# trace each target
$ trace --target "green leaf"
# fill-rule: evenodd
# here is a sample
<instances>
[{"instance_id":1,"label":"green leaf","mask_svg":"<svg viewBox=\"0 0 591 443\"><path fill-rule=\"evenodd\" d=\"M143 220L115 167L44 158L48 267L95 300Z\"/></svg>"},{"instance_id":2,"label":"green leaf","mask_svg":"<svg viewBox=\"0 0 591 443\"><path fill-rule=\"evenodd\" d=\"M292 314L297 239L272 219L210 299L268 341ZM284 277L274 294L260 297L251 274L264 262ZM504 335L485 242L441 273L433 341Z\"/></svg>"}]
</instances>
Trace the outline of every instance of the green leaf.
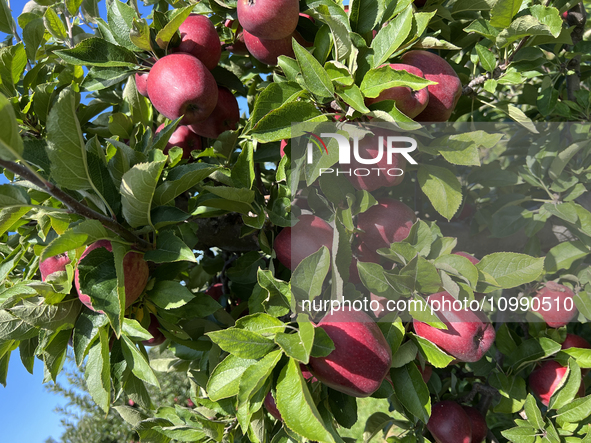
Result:
<instances>
[{"instance_id":1,"label":"green leaf","mask_svg":"<svg viewBox=\"0 0 591 443\"><path fill-rule=\"evenodd\" d=\"M257 313L242 317L236 320L235 327L241 329L243 329L265 335L271 335L285 331L285 324L280 320L270 315L263 313Z\"/></svg>"},{"instance_id":2,"label":"green leaf","mask_svg":"<svg viewBox=\"0 0 591 443\"><path fill-rule=\"evenodd\" d=\"M238 394L240 379L247 368L257 363L256 359L245 359L237 357L233 355L228 355L225 359L216 366L210 377L206 387L209 398L213 401L218 401L222 399L232 397Z\"/></svg>"},{"instance_id":3,"label":"green leaf","mask_svg":"<svg viewBox=\"0 0 591 443\"><path fill-rule=\"evenodd\" d=\"M372 98L378 97L381 92L390 88L403 86L408 87L414 90L420 90L430 85L434 85L437 83L422 78L403 70L395 70L388 65L369 70L364 77L360 87L362 92L365 97Z\"/></svg>"},{"instance_id":4,"label":"green leaf","mask_svg":"<svg viewBox=\"0 0 591 443\"><path fill-rule=\"evenodd\" d=\"M509 414L517 412L522 408L526 400L526 385L523 378L516 376L507 376L500 372L494 372L489 379L490 385L498 390L501 395L501 398L499 402L494 408L494 412Z\"/></svg>"},{"instance_id":5,"label":"green leaf","mask_svg":"<svg viewBox=\"0 0 591 443\"><path fill-rule=\"evenodd\" d=\"M496 64L496 59L493 53L489 49L482 45L478 44L475 47L477 53L480 59L482 65L486 71L491 72L495 70Z\"/></svg>"},{"instance_id":6,"label":"green leaf","mask_svg":"<svg viewBox=\"0 0 591 443\"><path fill-rule=\"evenodd\" d=\"M558 424L562 426L565 423L577 423L582 421L591 415L591 396L586 396L586 397L575 399L571 402L558 409L556 416Z\"/></svg>"},{"instance_id":7,"label":"green leaf","mask_svg":"<svg viewBox=\"0 0 591 443\"><path fill-rule=\"evenodd\" d=\"M83 0L66 0L66 6L70 15L75 17L78 13L78 9L79 9L83 2Z\"/></svg>"},{"instance_id":8,"label":"green leaf","mask_svg":"<svg viewBox=\"0 0 591 443\"><path fill-rule=\"evenodd\" d=\"M590 252L583 242L579 241L573 241L567 242L560 243L551 249L547 254L544 264L545 268L548 273L554 273L564 269L564 270L568 270L572 265L576 261L587 256Z\"/></svg>"},{"instance_id":9,"label":"green leaf","mask_svg":"<svg viewBox=\"0 0 591 443\"><path fill-rule=\"evenodd\" d=\"M569 359L568 370L561 380L560 384L553 393L548 406L549 409L559 409L571 403L575 398L581 386L581 371L574 359Z\"/></svg>"},{"instance_id":10,"label":"green leaf","mask_svg":"<svg viewBox=\"0 0 591 443\"><path fill-rule=\"evenodd\" d=\"M148 293L148 299L161 308L167 310L181 307L185 305L196 297L187 287L180 284L180 282L163 280L165 281L158 281Z\"/></svg>"},{"instance_id":11,"label":"green leaf","mask_svg":"<svg viewBox=\"0 0 591 443\"><path fill-rule=\"evenodd\" d=\"M392 382L397 398L404 407L416 417L426 424L428 422L431 412L431 401L428 388L423 380L421 373L413 362L399 368L391 368L390 373Z\"/></svg>"},{"instance_id":12,"label":"green leaf","mask_svg":"<svg viewBox=\"0 0 591 443\"><path fill-rule=\"evenodd\" d=\"M50 243L43 251L39 260L44 260L50 257L93 243L98 240L105 239L113 240L118 238L115 234L103 227L99 221L95 220L86 220L69 229Z\"/></svg>"},{"instance_id":13,"label":"green leaf","mask_svg":"<svg viewBox=\"0 0 591 443\"><path fill-rule=\"evenodd\" d=\"M496 41L498 48L503 48L520 39L530 36L552 36L552 33L549 27L541 23L534 17L530 15L526 15L515 19L508 28L504 29L497 37ZM503 0L506 1L516 1L514 0Z\"/></svg>"},{"instance_id":14,"label":"green leaf","mask_svg":"<svg viewBox=\"0 0 591 443\"><path fill-rule=\"evenodd\" d=\"M135 345L126 335L122 335L123 340L121 348L127 364L131 369L132 373L140 379L160 389L160 385L145 355L140 352Z\"/></svg>"},{"instance_id":15,"label":"green leaf","mask_svg":"<svg viewBox=\"0 0 591 443\"><path fill-rule=\"evenodd\" d=\"M275 341L281 348L287 356L295 359L305 364L308 364L314 341L315 333L315 328L314 326L305 315L301 314L298 317L298 325L299 327L296 333L288 334L282 332L276 334Z\"/></svg>"},{"instance_id":16,"label":"green leaf","mask_svg":"<svg viewBox=\"0 0 591 443\"><path fill-rule=\"evenodd\" d=\"M12 35L13 31L16 27L12 15L12 13L8 5L6 0L0 0L0 32L7 34Z\"/></svg>"},{"instance_id":17,"label":"green leaf","mask_svg":"<svg viewBox=\"0 0 591 443\"><path fill-rule=\"evenodd\" d=\"M26 51L22 42L16 45L7 47L0 49L0 85L8 96L16 95L16 90L15 88L19 83L27 62Z\"/></svg>"},{"instance_id":18,"label":"green leaf","mask_svg":"<svg viewBox=\"0 0 591 443\"><path fill-rule=\"evenodd\" d=\"M552 180L557 180L560 176L566 166L575 155L582 149L589 146L589 141L585 140L587 141L573 143L565 149L560 151L553 160L548 172L549 176Z\"/></svg>"},{"instance_id":19,"label":"green leaf","mask_svg":"<svg viewBox=\"0 0 591 443\"><path fill-rule=\"evenodd\" d=\"M325 64L324 68L331 79L333 84L343 86L351 86L354 84L354 80L350 72L347 67L343 64L336 61L329 61Z\"/></svg>"},{"instance_id":20,"label":"green leaf","mask_svg":"<svg viewBox=\"0 0 591 443\"><path fill-rule=\"evenodd\" d=\"M304 81L305 85L309 91L318 97L325 98L332 98L336 94L330 77L319 62L302 46L293 39L292 41L294 52L300 68Z\"/></svg>"},{"instance_id":21,"label":"green leaf","mask_svg":"<svg viewBox=\"0 0 591 443\"><path fill-rule=\"evenodd\" d=\"M490 22L491 25L497 28L507 28L511 23L514 16L518 13L523 2L523 0L498 0L495 4L491 12L492 18Z\"/></svg>"},{"instance_id":22,"label":"green leaf","mask_svg":"<svg viewBox=\"0 0 591 443\"><path fill-rule=\"evenodd\" d=\"M4 95L0 93L0 119L3 123L0 126L0 159L10 161L16 160L23 155L24 149L23 142L19 134L19 130L16 119L15 113L11 103L7 99Z\"/></svg>"},{"instance_id":23,"label":"green leaf","mask_svg":"<svg viewBox=\"0 0 591 443\"><path fill-rule=\"evenodd\" d=\"M231 175L233 183L238 187L247 189L251 189L255 177L253 157L254 159L253 145L250 143L245 143L232 170Z\"/></svg>"},{"instance_id":24,"label":"green leaf","mask_svg":"<svg viewBox=\"0 0 591 443\"><path fill-rule=\"evenodd\" d=\"M484 257L476 266L481 271L491 275L494 279L502 288L507 289L519 286L536 280L542 274L544 263L544 258L536 258L524 254L510 253L494 253Z\"/></svg>"},{"instance_id":25,"label":"green leaf","mask_svg":"<svg viewBox=\"0 0 591 443\"><path fill-rule=\"evenodd\" d=\"M524 407L528 422L536 429L540 430L544 428L544 421L540 410L534 397L530 394L528 394L526 400Z\"/></svg>"},{"instance_id":26,"label":"green leaf","mask_svg":"<svg viewBox=\"0 0 591 443\"><path fill-rule=\"evenodd\" d=\"M175 167L168 175L163 183L155 189L153 202L154 206L166 205L173 200L179 195L192 188L210 175L218 169L218 167L203 163L192 163Z\"/></svg>"},{"instance_id":27,"label":"green leaf","mask_svg":"<svg viewBox=\"0 0 591 443\"><path fill-rule=\"evenodd\" d=\"M529 427L515 427L501 432L501 434L510 441L516 443L534 443L538 435L539 431Z\"/></svg>"},{"instance_id":28,"label":"green leaf","mask_svg":"<svg viewBox=\"0 0 591 443\"><path fill-rule=\"evenodd\" d=\"M183 261L196 262L195 256L191 249L179 238L171 231L164 231L157 238L156 249L148 251L144 254L144 259L156 263L165 263Z\"/></svg>"},{"instance_id":29,"label":"green leaf","mask_svg":"<svg viewBox=\"0 0 591 443\"><path fill-rule=\"evenodd\" d=\"M149 99L141 95L137 89L135 78L135 76L130 76L123 91L123 97L124 103L128 104L130 109L133 122L139 122L147 126L150 126L153 118L153 111Z\"/></svg>"},{"instance_id":30,"label":"green leaf","mask_svg":"<svg viewBox=\"0 0 591 443\"><path fill-rule=\"evenodd\" d=\"M560 351L561 345L550 339L545 337L541 337L539 338L533 338L523 341L511 355L507 356L506 360L506 364L518 370L525 365L542 359L555 354Z\"/></svg>"},{"instance_id":31,"label":"green leaf","mask_svg":"<svg viewBox=\"0 0 591 443\"><path fill-rule=\"evenodd\" d=\"M302 90L301 86L294 82L273 83L271 83L257 96L251 116L248 124L255 125L264 117L271 112L289 102L292 102L296 100L306 92ZM289 58L296 64L296 62Z\"/></svg>"},{"instance_id":32,"label":"green leaf","mask_svg":"<svg viewBox=\"0 0 591 443\"><path fill-rule=\"evenodd\" d=\"M241 329L232 328L224 330L209 332L206 335L223 350L231 354L241 358L245 358L256 359L261 358L273 350L276 346L273 341L257 333Z\"/></svg>"},{"instance_id":33,"label":"green leaf","mask_svg":"<svg viewBox=\"0 0 591 443\"><path fill-rule=\"evenodd\" d=\"M175 11L174 17L160 30L156 36L156 42L161 49L166 49L170 41L178 30L180 26L191 13L195 5L190 5L183 8L177 9Z\"/></svg>"},{"instance_id":34,"label":"green leaf","mask_svg":"<svg viewBox=\"0 0 591 443\"><path fill-rule=\"evenodd\" d=\"M110 371L109 348L109 339L105 328L101 328L99 333L100 339L90 348L86 364L84 377L88 391L96 404L108 414L111 400L111 386Z\"/></svg>"},{"instance_id":35,"label":"green leaf","mask_svg":"<svg viewBox=\"0 0 591 443\"><path fill-rule=\"evenodd\" d=\"M64 41L68 40L68 34L65 26L58 15L52 7L49 7L45 12L43 19L45 27L50 34L55 38L60 41Z\"/></svg>"},{"instance_id":36,"label":"green leaf","mask_svg":"<svg viewBox=\"0 0 591 443\"><path fill-rule=\"evenodd\" d=\"M101 38L92 37L84 40L71 49L54 51L61 59L70 64L82 66L122 67L135 67L137 63L135 55L130 51L120 46L117 46Z\"/></svg>"},{"instance_id":37,"label":"green leaf","mask_svg":"<svg viewBox=\"0 0 591 443\"><path fill-rule=\"evenodd\" d=\"M271 271L260 269L257 270L257 281L258 283L266 294L263 305L267 313L274 316L281 316L289 313L291 304L291 294L290 285L287 283L274 277Z\"/></svg>"},{"instance_id":38,"label":"green leaf","mask_svg":"<svg viewBox=\"0 0 591 443\"><path fill-rule=\"evenodd\" d=\"M529 9L533 17L534 17L542 24L548 27L549 30L553 37L557 38L560 36L562 29L562 22L563 22L558 9L554 7L548 7L541 5L532 5Z\"/></svg>"},{"instance_id":39,"label":"green leaf","mask_svg":"<svg viewBox=\"0 0 591 443\"><path fill-rule=\"evenodd\" d=\"M45 26L42 18L36 18L25 25L23 32L23 41L25 46L27 57L30 61L36 61L36 54L39 47L45 39Z\"/></svg>"},{"instance_id":40,"label":"green leaf","mask_svg":"<svg viewBox=\"0 0 591 443\"><path fill-rule=\"evenodd\" d=\"M150 28L145 19L139 19L134 18L132 24L132 28L130 32L130 39L133 44L139 48L145 51L152 51L153 49L150 42Z\"/></svg>"},{"instance_id":41,"label":"green leaf","mask_svg":"<svg viewBox=\"0 0 591 443\"><path fill-rule=\"evenodd\" d=\"M307 439L327 443L335 443L333 436L328 432L318 411L299 368L299 364L295 359L290 359L288 364L284 367L279 376L277 387L277 394L276 403L283 419L288 428Z\"/></svg>"},{"instance_id":42,"label":"green leaf","mask_svg":"<svg viewBox=\"0 0 591 443\"><path fill-rule=\"evenodd\" d=\"M306 300L312 300L321 294L322 290L322 286L330 267L330 252L326 246L322 246L318 251L303 259L293 272L291 282L291 287L293 295L298 302Z\"/></svg>"},{"instance_id":43,"label":"green leaf","mask_svg":"<svg viewBox=\"0 0 591 443\"><path fill-rule=\"evenodd\" d=\"M496 28L491 25L490 21L482 19L477 19L471 23L468 27L464 28L465 33L469 33L474 32L494 42L499 32Z\"/></svg>"},{"instance_id":44,"label":"green leaf","mask_svg":"<svg viewBox=\"0 0 591 443\"><path fill-rule=\"evenodd\" d=\"M136 164L122 176L121 190L123 213L125 219L131 226L135 228L148 225L153 227L150 215L151 205L159 178L166 162L166 160L156 162Z\"/></svg>"},{"instance_id":45,"label":"green leaf","mask_svg":"<svg viewBox=\"0 0 591 443\"><path fill-rule=\"evenodd\" d=\"M133 28L133 20L139 18L134 9L130 6L117 0L115 0L108 3L107 16L109 27L113 37L117 42L120 45L131 51L138 49L131 41L130 34Z\"/></svg>"},{"instance_id":46,"label":"green leaf","mask_svg":"<svg viewBox=\"0 0 591 443\"><path fill-rule=\"evenodd\" d=\"M332 39L334 43L335 59L340 62L344 63L351 53L353 49L350 33L351 29L347 15L341 6L332 2L327 2L323 0L311 0L307 5L311 16L320 22L326 23L329 27L332 35Z\"/></svg>"},{"instance_id":47,"label":"green leaf","mask_svg":"<svg viewBox=\"0 0 591 443\"><path fill-rule=\"evenodd\" d=\"M421 353L426 359L432 365L437 368L442 368L447 367L452 360L454 360L454 357L449 355L442 350L434 344L426 339L415 334L410 334L411 337L416 344L418 348Z\"/></svg>"},{"instance_id":48,"label":"green leaf","mask_svg":"<svg viewBox=\"0 0 591 443\"><path fill-rule=\"evenodd\" d=\"M410 4L384 28L381 29L373 40L371 46L374 52L373 63L373 68L380 66L390 58L395 51L397 51L408 36L411 30L413 22L413 9Z\"/></svg>"},{"instance_id":49,"label":"green leaf","mask_svg":"<svg viewBox=\"0 0 591 443\"><path fill-rule=\"evenodd\" d=\"M351 87L343 88L339 87L337 93L338 96L346 103L354 109L359 112L364 113L369 113L370 111L365 105L363 96L358 86L353 84Z\"/></svg>"},{"instance_id":50,"label":"green leaf","mask_svg":"<svg viewBox=\"0 0 591 443\"><path fill-rule=\"evenodd\" d=\"M419 165L418 178L419 184L422 190L428 198L436 211L449 220L453 217L461 205L462 199L462 191L460 183L454 174L449 169L430 165Z\"/></svg>"}]
</instances>

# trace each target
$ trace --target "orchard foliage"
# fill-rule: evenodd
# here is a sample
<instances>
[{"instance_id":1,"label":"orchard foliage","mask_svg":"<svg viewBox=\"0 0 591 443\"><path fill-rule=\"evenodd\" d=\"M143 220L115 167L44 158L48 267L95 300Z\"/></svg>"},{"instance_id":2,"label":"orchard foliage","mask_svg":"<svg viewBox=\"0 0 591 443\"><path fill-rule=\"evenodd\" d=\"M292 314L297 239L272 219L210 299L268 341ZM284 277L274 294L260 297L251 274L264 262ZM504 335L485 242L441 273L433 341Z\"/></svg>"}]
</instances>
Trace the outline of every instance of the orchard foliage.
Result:
<instances>
[{"instance_id":1,"label":"orchard foliage","mask_svg":"<svg viewBox=\"0 0 591 443\"><path fill-rule=\"evenodd\" d=\"M426 312L390 313L377 324L393 356L390 370L373 397L389 399L390 411L376 411L365 424L364 440L379 436L394 442L428 441L427 424L434 407L451 401L478 408L497 441L591 442L591 395L585 397L584 370L591 367L591 349L560 347L568 332L591 339L591 250L590 41L584 4L576 1L452 0L351 0L347 7L337 0L300 0L300 16L289 55L278 56L276 68L235 50L240 42L236 0L149 2L149 15L141 15L135 2L108 1L102 18L97 0L30 1L21 14L0 0L0 31L6 34L0 53L0 166L11 183L0 186L0 382L5 383L10 359L32 371L35 358L43 361L46 381L55 380L64 366L69 339L93 401L106 412L113 406L145 442L174 441L343 442L340 431L357 423L357 399L318 382L308 370L310 359L330 358L336 341L304 315L289 315L304 299L376 296L391 300L422 299L444 290L456 299L485 300L487 308L527 304L548 281L568 287L577 310L576 322L553 329L536 313L524 312L521 318L504 309L493 317L496 339L480 360L466 364L412 330L412 319L446 329L442 320ZM210 71L218 85L245 99L249 110L236 127L213 139L203 138L188 159L182 148L166 146L183 119L167 120L138 89L137 78L181 43L179 28L191 13L209 17L224 47L218 65ZM320 125L336 121L366 130L368 123L383 123L411 132L421 143L400 184L369 191L355 188L345 177L320 176L320 168L336 164L335 151L306 166L292 124ZM384 65L399 63L410 50L437 53L458 76L463 89L447 125L420 124L399 111L394 100L372 101L388 88L428 89L431 101L442 84ZM384 248L368 262L355 250L363 233L356 222L383 198L401 200L418 218L404 238ZM301 211L290 203L297 197L333 228L335 242L302 260L293 272L277 260L275 240L282 229L291 227ZM190 380L193 408L171 405L155 409L147 386L160 387L156 372L177 372ZM138 300L126 308L127 276L124 258L140 252L149 266L149 279ZM526 381L539 363L560 362L562 376L545 402ZM157 319L171 357L150 359L143 343L151 338L150 319ZM64 253L69 258L58 271L41 280L40 262ZM282 421L267 413L262 404L271 392ZM111 242L112 253L100 247L81 259L86 247L102 239ZM78 300L77 287L91 299L92 310ZM360 283L348 282L353 258ZM453 252L465 250L477 256L479 263ZM122 399L131 399L139 408L120 405Z\"/></svg>"}]
</instances>

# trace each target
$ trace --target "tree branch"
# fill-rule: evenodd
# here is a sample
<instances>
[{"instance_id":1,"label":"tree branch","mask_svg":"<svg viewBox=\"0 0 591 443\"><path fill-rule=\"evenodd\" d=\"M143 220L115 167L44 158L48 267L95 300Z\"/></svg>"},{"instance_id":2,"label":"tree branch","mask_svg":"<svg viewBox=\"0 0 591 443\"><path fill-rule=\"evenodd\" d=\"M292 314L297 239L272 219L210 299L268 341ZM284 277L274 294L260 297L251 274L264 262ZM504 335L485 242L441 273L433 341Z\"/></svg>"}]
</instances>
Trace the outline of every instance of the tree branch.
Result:
<instances>
[{"instance_id":1,"label":"tree branch","mask_svg":"<svg viewBox=\"0 0 591 443\"><path fill-rule=\"evenodd\" d=\"M88 207L75 199L51 183L40 178L26 167L13 162L0 160L0 166L16 174L43 189L50 195L63 203L70 211L86 218L99 221L104 226L117 234L127 241L134 244L142 250L152 249L151 244L138 237L129 230L114 220Z\"/></svg>"},{"instance_id":2,"label":"tree branch","mask_svg":"<svg viewBox=\"0 0 591 443\"><path fill-rule=\"evenodd\" d=\"M586 16L586 11L582 1L569 11L567 17L567 22L569 26L574 26L575 28L571 35L573 46L582 41L585 30ZM567 69L570 71L574 71L575 74L567 75L567 96L569 101L575 101L575 94L580 88L581 73L580 68L581 56L579 55L571 59L567 65Z\"/></svg>"}]
</instances>

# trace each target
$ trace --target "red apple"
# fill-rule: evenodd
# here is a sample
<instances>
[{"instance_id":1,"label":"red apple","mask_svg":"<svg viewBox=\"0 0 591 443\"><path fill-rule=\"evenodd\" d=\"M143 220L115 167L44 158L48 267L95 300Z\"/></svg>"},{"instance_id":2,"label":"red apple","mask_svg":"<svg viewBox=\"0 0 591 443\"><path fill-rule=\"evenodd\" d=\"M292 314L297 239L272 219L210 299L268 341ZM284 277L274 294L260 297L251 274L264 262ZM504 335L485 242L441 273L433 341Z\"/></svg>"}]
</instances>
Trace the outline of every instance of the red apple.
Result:
<instances>
[{"instance_id":1,"label":"red apple","mask_svg":"<svg viewBox=\"0 0 591 443\"><path fill-rule=\"evenodd\" d=\"M46 281L47 278L54 273L59 272L65 272L66 268L66 265L70 263L70 260L66 254L60 254L55 256L50 257L40 262L39 266L40 274L41 272L42 281Z\"/></svg>"},{"instance_id":2,"label":"red apple","mask_svg":"<svg viewBox=\"0 0 591 443\"><path fill-rule=\"evenodd\" d=\"M416 220L416 217L413 210L400 201L391 199L379 199L377 205L373 206L358 216L358 227L365 232L359 234L359 239L370 249L374 251L381 248L388 248L391 243L403 241L408 235L412 226Z\"/></svg>"},{"instance_id":3,"label":"red apple","mask_svg":"<svg viewBox=\"0 0 591 443\"><path fill-rule=\"evenodd\" d=\"M401 59L403 63L417 67L423 71L425 79L439 83L436 85L428 86L429 97L429 101L426 107L420 114L415 117L415 120L423 122L443 122L449 119L462 93L462 85L459 78L447 61L435 54L428 51L420 50L414 50L405 53Z\"/></svg>"},{"instance_id":4,"label":"red apple","mask_svg":"<svg viewBox=\"0 0 591 443\"><path fill-rule=\"evenodd\" d=\"M455 255L458 255L466 258L474 265L478 264L481 261L472 255L466 252L460 251L452 253Z\"/></svg>"},{"instance_id":5,"label":"red apple","mask_svg":"<svg viewBox=\"0 0 591 443\"><path fill-rule=\"evenodd\" d=\"M201 137L193 132L188 126L183 125L179 125L169 139L163 151L166 155L170 149L175 146L180 147L183 151L182 159L190 159L192 150L202 150L202 144ZM156 129L156 134L163 130L166 125L164 123Z\"/></svg>"},{"instance_id":6,"label":"red apple","mask_svg":"<svg viewBox=\"0 0 591 443\"><path fill-rule=\"evenodd\" d=\"M470 420L472 432L472 443L481 443L485 438L488 432L488 427L485 419L482 415L476 408L468 406L462 406L462 407Z\"/></svg>"},{"instance_id":7,"label":"red apple","mask_svg":"<svg viewBox=\"0 0 591 443\"><path fill-rule=\"evenodd\" d=\"M180 123L186 125L205 120L213 111L216 105L218 97L217 84L212 74L201 61L189 54L178 53L168 55L158 60L152 68L148 77L148 94L155 108L162 114L172 120L184 116Z\"/></svg>"},{"instance_id":8,"label":"red apple","mask_svg":"<svg viewBox=\"0 0 591 443\"><path fill-rule=\"evenodd\" d=\"M223 87L218 87L218 101L215 108L209 117L203 121L190 126L191 130L197 134L206 137L214 139L227 130L235 130L240 119L239 105L234 95L227 89Z\"/></svg>"},{"instance_id":9,"label":"red apple","mask_svg":"<svg viewBox=\"0 0 591 443\"><path fill-rule=\"evenodd\" d=\"M310 214L305 214L300 216L298 222L292 227L285 227L277 236L274 243L274 248L278 260L289 269L294 270L300 263L305 258L317 251L324 245L330 250L332 249L333 231L330 225L320 218Z\"/></svg>"},{"instance_id":10,"label":"red apple","mask_svg":"<svg viewBox=\"0 0 591 443\"><path fill-rule=\"evenodd\" d=\"M251 34L262 39L275 40L281 39L290 36L295 30L297 26L299 17L299 0L238 0L237 7L238 21L243 28Z\"/></svg>"},{"instance_id":11,"label":"red apple","mask_svg":"<svg viewBox=\"0 0 591 443\"><path fill-rule=\"evenodd\" d=\"M179 46L173 49L174 52L179 52L191 54L198 59L210 70L214 69L219 63L221 54L221 44L215 27L208 17L198 14L190 14L179 28L181 38L181 42Z\"/></svg>"},{"instance_id":12,"label":"red apple","mask_svg":"<svg viewBox=\"0 0 591 443\"><path fill-rule=\"evenodd\" d=\"M558 328L566 325L571 321L576 318L578 311L574 303L574 294L571 289L565 286L549 281L536 295L532 302L533 312L538 312L549 327Z\"/></svg>"},{"instance_id":13,"label":"red apple","mask_svg":"<svg viewBox=\"0 0 591 443\"><path fill-rule=\"evenodd\" d=\"M313 383L318 381L310 371L308 367L300 362L300 368L304 379Z\"/></svg>"},{"instance_id":14,"label":"red apple","mask_svg":"<svg viewBox=\"0 0 591 443\"><path fill-rule=\"evenodd\" d=\"M264 400L264 405L267 410L272 416L278 420L283 421L282 417L276 405L276 403L271 393L272 392L268 392Z\"/></svg>"},{"instance_id":15,"label":"red apple","mask_svg":"<svg viewBox=\"0 0 591 443\"><path fill-rule=\"evenodd\" d=\"M284 55L293 58L295 58L294 52L292 46L292 36L291 34L281 39L272 40L262 39L251 34L244 29L243 34L244 42L250 54L259 61L268 65L276 66L278 57Z\"/></svg>"},{"instance_id":16,"label":"red apple","mask_svg":"<svg viewBox=\"0 0 591 443\"><path fill-rule=\"evenodd\" d=\"M286 139L282 139L280 145L280 153L281 157L284 157L285 155L285 149L287 146L288 142Z\"/></svg>"},{"instance_id":17,"label":"red apple","mask_svg":"<svg viewBox=\"0 0 591 443\"><path fill-rule=\"evenodd\" d=\"M136 73L135 76L136 88L139 93L145 97L148 97L147 83L148 79L149 73L145 72L147 73Z\"/></svg>"},{"instance_id":18,"label":"red apple","mask_svg":"<svg viewBox=\"0 0 591 443\"><path fill-rule=\"evenodd\" d=\"M428 429L437 443L471 443L472 439L472 432L470 419L462 407L457 402L447 400L441 401L433 405L431 415L427 424Z\"/></svg>"},{"instance_id":19,"label":"red apple","mask_svg":"<svg viewBox=\"0 0 591 443\"><path fill-rule=\"evenodd\" d=\"M150 339L142 341L144 346L157 346L163 343L166 339L166 338L159 328L160 324L156 316L150 313L150 323L148 328L148 332L154 337Z\"/></svg>"},{"instance_id":20,"label":"red apple","mask_svg":"<svg viewBox=\"0 0 591 443\"><path fill-rule=\"evenodd\" d=\"M353 154L351 158L350 170L351 174L346 176L357 190L362 190L373 191L382 187L388 187L395 186L401 183L404 177L404 172L406 168L406 159L400 154L394 154L390 164L387 153L387 137L397 135L394 132L382 129L373 129L374 134L369 134L359 141L358 150L360 159L373 159L379 157L379 151L381 145L382 153L381 160L374 164L363 164L357 161ZM379 138L382 137L381 144Z\"/></svg>"},{"instance_id":21,"label":"red apple","mask_svg":"<svg viewBox=\"0 0 591 443\"><path fill-rule=\"evenodd\" d=\"M577 335L568 333L562 345L561 349L576 348L591 349L591 344L581 337Z\"/></svg>"},{"instance_id":22,"label":"red apple","mask_svg":"<svg viewBox=\"0 0 591 443\"><path fill-rule=\"evenodd\" d=\"M477 362L486 353L494 341L495 337L495 331L493 325L471 310L458 309L461 305L460 301L456 300L448 292L441 292L428 296L427 301L438 313L440 318L446 325L448 329L438 329L413 319L414 330L416 334L432 342L461 362Z\"/></svg>"},{"instance_id":23,"label":"red apple","mask_svg":"<svg viewBox=\"0 0 591 443\"><path fill-rule=\"evenodd\" d=\"M123 265L125 285L125 291L126 299L125 308L127 308L139 298L145 287L149 277L149 270L148 265L140 253L131 251L126 254L123 260ZM82 293L80 286L79 275L79 270L77 267L74 277L74 282L80 301L90 309L96 311L93 307L89 295ZM92 250L99 248L104 248L112 253L112 246L110 242L106 240L99 240L86 248L80 259L81 262Z\"/></svg>"},{"instance_id":24,"label":"red apple","mask_svg":"<svg viewBox=\"0 0 591 443\"><path fill-rule=\"evenodd\" d=\"M427 87L416 91L409 87L400 86L387 89L381 92L377 98L365 98L366 105L370 105L385 100L394 100L398 109L410 118L414 118L422 112L426 107L429 101L429 93ZM405 64L389 64L391 68L398 71L405 71L420 77L425 78L424 73L417 67Z\"/></svg>"},{"instance_id":25,"label":"red apple","mask_svg":"<svg viewBox=\"0 0 591 443\"><path fill-rule=\"evenodd\" d=\"M388 373L392 359L391 349L378 326L367 314L361 311L347 310L329 312L320 322L317 327L322 328L334 342L335 349L326 357L310 357L309 367L316 378L320 381L333 389L355 397L367 397L377 390Z\"/></svg>"},{"instance_id":26,"label":"red apple","mask_svg":"<svg viewBox=\"0 0 591 443\"><path fill-rule=\"evenodd\" d=\"M221 283L214 283L210 288L209 287L205 293L210 296L215 300L219 302L219 301L223 294L223 284Z\"/></svg>"},{"instance_id":27,"label":"red apple","mask_svg":"<svg viewBox=\"0 0 591 443\"><path fill-rule=\"evenodd\" d=\"M553 360L549 360L544 362L529 375L528 384L533 394L546 406L548 406L551 398L554 393L561 385L568 368ZM581 386L576 396L584 396L585 390L584 383L581 381Z\"/></svg>"}]
</instances>

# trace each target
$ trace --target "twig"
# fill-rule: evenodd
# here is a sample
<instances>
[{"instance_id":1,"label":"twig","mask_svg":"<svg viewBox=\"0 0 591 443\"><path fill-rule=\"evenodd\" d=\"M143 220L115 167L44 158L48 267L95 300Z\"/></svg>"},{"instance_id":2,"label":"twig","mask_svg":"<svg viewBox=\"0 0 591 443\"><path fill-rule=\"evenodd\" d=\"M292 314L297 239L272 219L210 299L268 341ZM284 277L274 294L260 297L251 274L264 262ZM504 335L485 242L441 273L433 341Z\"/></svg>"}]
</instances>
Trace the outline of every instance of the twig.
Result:
<instances>
[{"instance_id":1,"label":"twig","mask_svg":"<svg viewBox=\"0 0 591 443\"><path fill-rule=\"evenodd\" d=\"M138 237L116 221L86 206L69 195L51 183L41 178L26 167L13 162L0 160L0 166L16 174L43 189L50 195L60 201L67 206L70 211L86 218L99 221L104 226L117 234L127 241L134 244L143 250L151 249L151 244Z\"/></svg>"},{"instance_id":2,"label":"twig","mask_svg":"<svg viewBox=\"0 0 591 443\"><path fill-rule=\"evenodd\" d=\"M70 49L74 46L73 39L73 28L70 15L68 10L66 1L64 0L64 16L68 30L69 44Z\"/></svg>"}]
</instances>

